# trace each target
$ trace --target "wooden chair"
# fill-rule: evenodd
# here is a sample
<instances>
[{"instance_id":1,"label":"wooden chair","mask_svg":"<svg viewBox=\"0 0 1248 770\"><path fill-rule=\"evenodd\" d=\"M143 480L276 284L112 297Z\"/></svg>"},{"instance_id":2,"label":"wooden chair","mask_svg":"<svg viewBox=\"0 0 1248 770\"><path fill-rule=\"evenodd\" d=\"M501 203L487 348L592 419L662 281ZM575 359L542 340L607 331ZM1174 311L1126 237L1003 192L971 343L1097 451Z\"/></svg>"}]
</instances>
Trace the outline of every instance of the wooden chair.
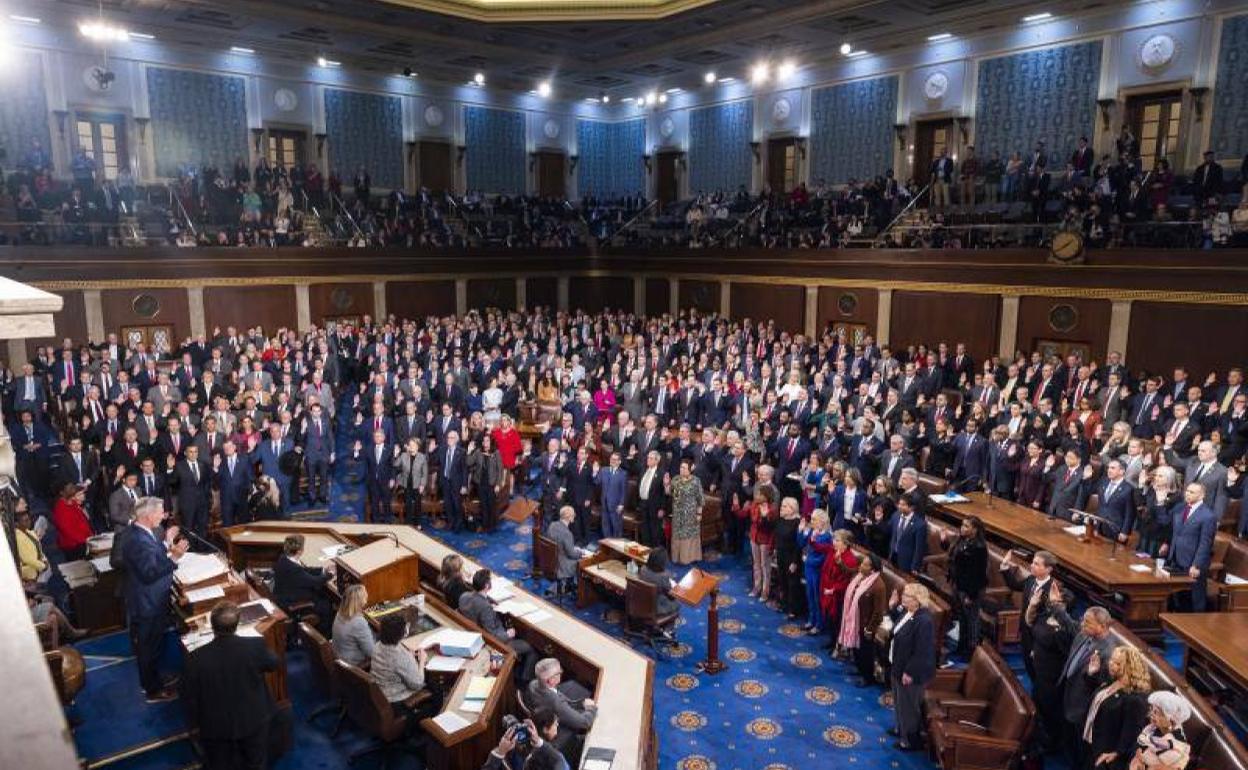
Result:
<instances>
[{"instance_id":1,"label":"wooden chair","mask_svg":"<svg viewBox=\"0 0 1248 770\"><path fill-rule=\"evenodd\" d=\"M554 583L554 595L558 603L562 606L564 597L571 592L566 591L563 582L558 579L559 545L543 535L538 535L535 556L537 564L537 572L543 581ZM547 589L548 594L551 589Z\"/></svg>"},{"instance_id":2,"label":"wooden chair","mask_svg":"<svg viewBox=\"0 0 1248 770\"><path fill-rule=\"evenodd\" d=\"M56 624L51 622L34 624L43 646L46 661L63 705L69 706L85 685L85 662L81 653L76 648L59 645L59 635Z\"/></svg>"},{"instance_id":3,"label":"wooden chair","mask_svg":"<svg viewBox=\"0 0 1248 770\"><path fill-rule=\"evenodd\" d=\"M304 638L307 646L313 677L321 691L328 692L331 697L330 702L318 707L308 716L307 720L310 724L322 714L337 712L331 736L337 736L346 715L346 710L341 693L335 652L331 643L327 640L312 626L304 621L298 624L299 632Z\"/></svg>"},{"instance_id":4,"label":"wooden chair","mask_svg":"<svg viewBox=\"0 0 1248 770\"><path fill-rule=\"evenodd\" d=\"M387 755L394 750L417 754L417 748L404 742L408 727L406 716L396 716L391 703L386 700L380 688L366 672L341 660L335 660L339 681L347 715L359 729L377 739L377 743L351 754L348 763L353 764L361 757L381 753Z\"/></svg>"},{"instance_id":5,"label":"wooden chair","mask_svg":"<svg viewBox=\"0 0 1248 770\"><path fill-rule=\"evenodd\" d=\"M657 643L662 642L671 645L677 644L670 634L679 615L679 610L662 615L658 614L658 589L654 584L626 575L624 626L624 634L629 637L641 639L657 654L661 654Z\"/></svg>"}]
</instances>

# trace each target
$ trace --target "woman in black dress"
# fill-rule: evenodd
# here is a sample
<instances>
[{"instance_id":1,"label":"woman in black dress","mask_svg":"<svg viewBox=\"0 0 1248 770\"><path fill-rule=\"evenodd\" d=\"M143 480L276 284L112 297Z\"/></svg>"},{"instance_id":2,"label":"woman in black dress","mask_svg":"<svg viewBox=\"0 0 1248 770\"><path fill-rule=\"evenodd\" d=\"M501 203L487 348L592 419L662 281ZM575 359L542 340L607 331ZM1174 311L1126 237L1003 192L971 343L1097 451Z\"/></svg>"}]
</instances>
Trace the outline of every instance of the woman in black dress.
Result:
<instances>
[{"instance_id":1,"label":"woman in black dress","mask_svg":"<svg viewBox=\"0 0 1248 770\"><path fill-rule=\"evenodd\" d=\"M935 424L935 434L929 437L928 444L929 450L925 471L929 475L944 478L952 472L957 450L954 445L954 436L951 426L944 420L938 420Z\"/></svg>"},{"instance_id":2,"label":"woman in black dress","mask_svg":"<svg viewBox=\"0 0 1248 770\"><path fill-rule=\"evenodd\" d=\"M1026 458L1019 466L1015 487L1015 495L1017 503L1037 510L1044 510L1045 495L1047 487L1045 480L1045 452L1042 442L1036 439L1028 441L1026 449Z\"/></svg>"},{"instance_id":3,"label":"woman in black dress","mask_svg":"<svg viewBox=\"0 0 1248 770\"><path fill-rule=\"evenodd\" d=\"M1108 662L1099 660L1099 655L1089 663L1089 672L1100 665L1107 665L1111 680L1100 688L1094 695L1083 727L1080 744L1083 770L1126 770L1135 752L1137 737L1148 721L1148 707L1147 698L1152 688L1147 663L1139 650L1129 646L1116 647Z\"/></svg>"},{"instance_id":4,"label":"woman in black dress","mask_svg":"<svg viewBox=\"0 0 1248 770\"><path fill-rule=\"evenodd\" d=\"M888 497L878 501L872 501L864 527L864 540L869 549L882 558L887 558L890 548L892 521L895 514L895 502Z\"/></svg>"},{"instance_id":5,"label":"woman in black dress","mask_svg":"<svg viewBox=\"0 0 1248 770\"><path fill-rule=\"evenodd\" d=\"M988 553L982 520L975 516L969 516L961 522L958 535L949 545L948 578L954 589L959 626L958 654L970 655L980 641L980 609L983 590L987 584ZM941 530L941 544L946 545L948 540L947 531Z\"/></svg>"},{"instance_id":6,"label":"woman in black dress","mask_svg":"<svg viewBox=\"0 0 1248 770\"><path fill-rule=\"evenodd\" d=\"M805 593L802 584L802 550L797 530L803 519L795 506L781 506L780 515L776 522L773 534L781 594L780 605L790 620L795 620L805 614Z\"/></svg>"}]
</instances>

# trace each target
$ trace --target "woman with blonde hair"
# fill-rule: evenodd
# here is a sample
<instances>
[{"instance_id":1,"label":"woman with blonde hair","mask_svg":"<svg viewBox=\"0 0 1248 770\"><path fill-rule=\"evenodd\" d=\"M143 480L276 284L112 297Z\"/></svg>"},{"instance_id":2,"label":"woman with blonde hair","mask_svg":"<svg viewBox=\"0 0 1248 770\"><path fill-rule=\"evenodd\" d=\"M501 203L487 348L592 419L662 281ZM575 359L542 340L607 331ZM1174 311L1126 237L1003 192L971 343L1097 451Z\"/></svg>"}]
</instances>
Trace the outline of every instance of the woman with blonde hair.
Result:
<instances>
[{"instance_id":1,"label":"woman with blonde hair","mask_svg":"<svg viewBox=\"0 0 1248 770\"><path fill-rule=\"evenodd\" d=\"M374 649L374 638L370 627L363 613L368 603L367 589L362 585L357 583L347 587L333 622L332 633L332 644L337 657L357 667L363 667L371 660Z\"/></svg>"},{"instance_id":2,"label":"woman with blonde hair","mask_svg":"<svg viewBox=\"0 0 1248 770\"><path fill-rule=\"evenodd\" d=\"M838 652L837 657L842 657L837 648L837 644L841 621L841 610L847 587L858 570L858 557L852 549L853 535L848 529L836 529L832 535L832 546L823 563L820 579L821 601L825 624L830 634L829 649Z\"/></svg>"},{"instance_id":3,"label":"woman with blonde hair","mask_svg":"<svg viewBox=\"0 0 1248 770\"><path fill-rule=\"evenodd\" d=\"M1173 467L1164 465L1150 469L1142 469L1144 503L1140 510L1138 521L1140 537L1136 550L1157 557L1169 539L1172 525L1172 511L1181 500L1181 492L1178 486L1176 471Z\"/></svg>"},{"instance_id":4,"label":"woman with blonde hair","mask_svg":"<svg viewBox=\"0 0 1248 770\"><path fill-rule=\"evenodd\" d=\"M921 738L923 693L926 686L934 677L937 664L935 626L929 607L931 600L929 589L918 583L907 583L899 594L895 592L889 603L896 609L900 605L900 616L894 624L887 654L890 661L890 678L894 699L896 726L894 733L899 739L893 746L903 751L914 751L922 748Z\"/></svg>"},{"instance_id":5,"label":"woman with blonde hair","mask_svg":"<svg viewBox=\"0 0 1248 770\"><path fill-rule=\"evenodd\" d=\"M1138 737L1148 721L1148 694L1152 688L1148 667L1143 655L1136 647L1120 646L1114 650L1108 662L1103 664L1095 654L1089 664L1088 673L1095 676L1102 665L1106 665L1110 678L1093 696L1081 734L1081 768L1085 770L1125 770L1135 752Z\"/></svg>"}]
</instances>

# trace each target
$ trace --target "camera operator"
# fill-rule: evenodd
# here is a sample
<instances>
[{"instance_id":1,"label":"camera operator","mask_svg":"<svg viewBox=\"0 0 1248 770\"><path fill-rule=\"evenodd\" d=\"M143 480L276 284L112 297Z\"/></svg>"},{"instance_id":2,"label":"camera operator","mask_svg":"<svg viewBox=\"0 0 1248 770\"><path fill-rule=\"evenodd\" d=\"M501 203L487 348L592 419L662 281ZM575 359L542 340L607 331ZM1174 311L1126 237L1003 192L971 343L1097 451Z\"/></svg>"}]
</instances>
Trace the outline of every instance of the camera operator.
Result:
<instances>
[{"instance_id":1,"label":"camera operator","mask_svg":"<svg viewBox=\"0 0 1248 770\"><path fill-rule=\"evenodd\" d=\"M570 770L569 762L552 743L559 729L558 719L553 708L539 708L533 712L532 718L520 722L510 715L504 718L505 732L496 748L492 750L481 770Z\"/></svg>"}]
</instances>

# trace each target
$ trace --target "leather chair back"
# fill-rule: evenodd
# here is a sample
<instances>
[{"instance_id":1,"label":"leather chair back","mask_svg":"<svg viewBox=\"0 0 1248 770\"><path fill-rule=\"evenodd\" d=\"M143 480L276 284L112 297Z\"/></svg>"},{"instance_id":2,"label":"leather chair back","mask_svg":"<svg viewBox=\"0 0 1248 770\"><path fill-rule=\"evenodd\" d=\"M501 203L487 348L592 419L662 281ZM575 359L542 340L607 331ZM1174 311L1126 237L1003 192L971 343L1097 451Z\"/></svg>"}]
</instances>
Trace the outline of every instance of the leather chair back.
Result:
<instances>
[{"instance_id":1,"label":"leather chair back","mask_svg":"<svg viewBox=\"0 0 1248 770\"><path fill-rule=\"evenodd\" d=\"M987 726L989 735L994 738L1022 742L1029 732L1034 721L1035 708L1031 700L1025 693L1015 677L1002 677L1002 682L998 689L989 709L990 717Z\"/></svg>"},{"instance_id":2,"label":"leather chair back","mask_svg":"<svg viewBox=\"0 0 1248 770\"><path fill-rule=\"evenodd\" d=\"M634 628L650 628L656 624L657 616L657 587L653 584L627 575L626 579L625 600L625 618L628 625Z\"/></svg>"},{"instance_id":3,"label":"leather chair back","mask_svg":"<svg viewBox=\"0 0 1248 770\"><path fill-rule=\"evenodd\" d=\"M323 637L314 627L306 622L299 622L298 627L299 633L303 636L307 644L310 666L318 687L336 697L340 694L336 663L337 657L331 642Z\"/></svg>"},{"instance_id":4,"label":"leather chair back","mask_svg":"<svg viewBox=\"0 0 1248 770\"><path fill-rule=\"evenodd\" d=\"M972 700L993 700L1005 677L1003 672L1008 672L1009 668L994 649L986 644L979 644L975 649L964 673L960 690L964 698Z\"/></svg>"},{"instance_id":5,"label":"leather chair back","mask_svg":"<svg viewBox=\"0 0 1248 770\"><path fill-rule=\"evenodd\" d=\"M385 698L380 688L366 672L341 660L335 660L347 715L361 730L387 743L399 740L404 734L407 718L395 716L393 708Z\"/></svg>"},{"instance_id":6,"label":"leather chair back","mask_svg":"<svg viewBox=\"0 0 1248 770\"><path fill-rule=\"evenodd\" d=\"M558 567L559 547L555 542L543 535L538 535L537 540L536 556L538 569L544 580L553 581L558 579Z\"/></svg>"}]
</instances>

